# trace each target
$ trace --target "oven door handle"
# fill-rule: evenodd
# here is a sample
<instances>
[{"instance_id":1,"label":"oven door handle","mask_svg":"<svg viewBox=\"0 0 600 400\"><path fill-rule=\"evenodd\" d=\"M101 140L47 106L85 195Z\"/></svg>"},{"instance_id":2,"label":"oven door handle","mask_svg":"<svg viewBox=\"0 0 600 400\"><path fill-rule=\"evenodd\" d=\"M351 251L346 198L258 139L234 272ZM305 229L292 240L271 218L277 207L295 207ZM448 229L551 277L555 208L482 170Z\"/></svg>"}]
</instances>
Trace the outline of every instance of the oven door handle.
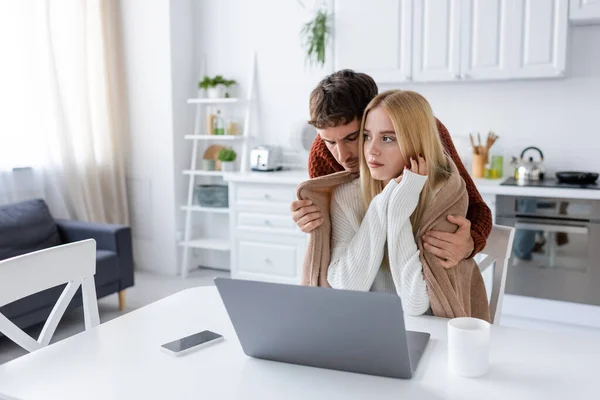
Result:
<instances>
[{"instance_id":1,"label":"oven door handle","mask_svg":"<svg viewBox=\"0 0 600 400\"><path fill-rule=\"evenodd\" d=\"M588 228L584 226L576 226L560 225L556 224L552 225L548 224L541 224L525 222L516 222L514 226L516 230L522 229L521 230L543 231L554 232L561 232L577 234L588 234Z\"/></svg>"}]
</instances>

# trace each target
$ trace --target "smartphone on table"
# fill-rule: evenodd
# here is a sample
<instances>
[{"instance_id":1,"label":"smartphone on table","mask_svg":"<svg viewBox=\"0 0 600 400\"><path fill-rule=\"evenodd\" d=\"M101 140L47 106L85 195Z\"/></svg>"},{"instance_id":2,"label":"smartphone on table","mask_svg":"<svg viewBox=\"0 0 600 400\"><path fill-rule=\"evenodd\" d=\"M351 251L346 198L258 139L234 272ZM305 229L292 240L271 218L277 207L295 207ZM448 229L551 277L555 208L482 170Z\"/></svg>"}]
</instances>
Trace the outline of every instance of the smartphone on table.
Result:
<instances>
[{"instance_id":1,"label":"smartphone on table","mask_svg":"<svg viewBox=\"0 0 600 400\"><path fill-rule=\"evenodd\" d=\"M217 333L207 330L161 345L161 350L167 353L178 356L186 354L209 345L224 340L223 336Z\"/></svg>"}]
</instances>

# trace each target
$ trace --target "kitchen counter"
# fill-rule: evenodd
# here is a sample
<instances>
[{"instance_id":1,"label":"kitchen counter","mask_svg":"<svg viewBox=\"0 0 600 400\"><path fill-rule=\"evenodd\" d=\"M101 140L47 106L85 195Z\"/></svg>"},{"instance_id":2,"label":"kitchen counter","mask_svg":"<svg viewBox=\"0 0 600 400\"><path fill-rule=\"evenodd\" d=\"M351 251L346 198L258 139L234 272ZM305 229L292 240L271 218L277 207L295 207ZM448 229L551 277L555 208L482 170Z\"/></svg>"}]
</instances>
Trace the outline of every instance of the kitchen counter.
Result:
<instances>
[{"instance_id":1,"label":"kitchen counter","mask_svg":"<svg viewBox=\"0 0 600 400\"><path fill-rule=\"evenodd\" d=\"M268 172L236 172L224 174L224 180L229 182L258 183L280 184L297 185L302 182L309 179L308 170L302 169L290 169L292 170L287 170Z\"/></svg>"},{"instance_id":2,"label":"kitchen counter","mask_svg":"<svg viewBox=\"0 0 600 400\"><path fill-rule=\"evenodd\" d=\"M561 188L539 187L515 186L500 186L507 178L497 179L490 179L472 178L480 194L485 195L513 195L518 196L541 197L579 199L600 200L600 190Z\"/></svg>"},{"instance_id":3,"label":"kitchen counter","mask_svg":"<svg viewBox=\"0 0 600 400\"><path fill-rule=\"evenodd\" d=\"M531 187L521 186L502 186L501 184L507 178L495 179L488 179L474 178L473 180L481 195L514 195L519 196L542 197L599 200L600 200L600 190L561 188ZM288 170L269 172L234 172L224 174L224 180L232 182L245 182L296 185L304 181L309 179L308 171L304 169L293 169Z\"/></svg>"}]
</instances>

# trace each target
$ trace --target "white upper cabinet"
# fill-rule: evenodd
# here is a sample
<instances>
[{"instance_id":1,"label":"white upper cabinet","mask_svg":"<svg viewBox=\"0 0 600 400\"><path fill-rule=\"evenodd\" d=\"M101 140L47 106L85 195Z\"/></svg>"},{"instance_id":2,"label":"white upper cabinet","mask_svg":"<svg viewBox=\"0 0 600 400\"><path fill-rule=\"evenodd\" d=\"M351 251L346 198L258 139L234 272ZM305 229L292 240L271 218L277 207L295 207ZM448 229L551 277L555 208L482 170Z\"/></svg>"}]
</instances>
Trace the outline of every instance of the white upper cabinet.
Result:
<instances>
[{"instance_id":1,"label":"white upper cabinet","mask_svg":"<svg viewBox=\"0 0 600 400\"><path fill-rule=\"evenodd\" d=\"M460 78L460 0L418 0L413 2L413 80L418 81L446 81Z\"/></svg>"},{"instance_id":2,"label":"white upper cabinet","mask_svg":"<svg viewBox=\"0 0 600 400\"><path fill-rule=\"evenodd\" d=\"M577 24L600 23L600 0L570 0L570 7L569 20Z\"/></svg>"},{"instance_id":3,"label":"white upper cabinet","mask_svg":"<svg viewBox=\"0 0 600 400\"><path fill-rule=\"evenodd\" d=\"M412 11L412 0L334 0L334 61L336 70L348 68L371 75L378 83L393 82L399 82L410 80L411 75Z\"/></svg>"},{"instance_id":4,"label":"white upper cabinet","mask_svg":"<svg viewBox=\"0 0 600 400\"><path fill-rule=\"evenodd\" d=\"M569 0L338 0L334 0L335 31L334 46L336 69L351 68L371 74L379 83L392 83L410 80L426 82L437 81L531 79L563 76L566 62L567 30L569 15ZM594 6L599 0L582 0L577 3L580 10L594 10ZM575 4L571 0L571 14Z\"/></svg>"},{"instance_id":5,"label":"white upper cabinet","mask_svg":"<svg viewBox=\"0 0 600 400\"><path fill-rule=\"evenodd\" d=\"M510 66L511 62L509 49L511 45L511 32L513 28L509 23L512 11L512 0L464 0L461 4L461 44L460 48L461 60L461 71L460 78L468 80L501 79L510 79Z\"/></svg>"},{"instance_id":6,"label":"white upper cabinet","mask_svg":"<svg viewBox=\"0 0 600 400\"><path fill-rule=\"evenodd\" d=\"M567 0L514 0L515 4L515 17L511 25L515 36L515 48L511 52L514 58L514 64L512 68L511 77L516 78L530 78L562 76L565 68L568 14L568 5Z\"/></svg>"}]
</instances>

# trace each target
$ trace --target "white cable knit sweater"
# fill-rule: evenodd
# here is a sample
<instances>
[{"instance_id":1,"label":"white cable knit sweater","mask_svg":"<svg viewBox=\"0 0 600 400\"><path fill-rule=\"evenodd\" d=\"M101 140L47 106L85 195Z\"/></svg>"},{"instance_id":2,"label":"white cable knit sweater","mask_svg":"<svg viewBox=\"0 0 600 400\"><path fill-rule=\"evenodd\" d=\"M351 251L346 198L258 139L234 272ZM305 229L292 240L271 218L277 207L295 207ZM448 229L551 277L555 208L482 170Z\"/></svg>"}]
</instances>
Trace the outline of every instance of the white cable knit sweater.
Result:
<instances>
[{"instance_id":1,"label":"white cable knit sweater","mask_svg":"<svg viewBox=\"0 0 600 400\"><path fill-rule=\"evenodd\" d=\"M375 291L396 293L401 297L404 312L409 315L421 315L429 309L430 305L418 250L413 234L410 218L418 203L420 193L428 177L406 170L400 184L392 179L381 193L373 199L362 221L360 219L362 212L362 199L359 179L340 185L334 189L331 204L332 239L331 244L331 262L329 266L327 279L332 288L365 291ZM384 255L387 249L389 264L384 263Z\"/></svg>"}]
</instances>

